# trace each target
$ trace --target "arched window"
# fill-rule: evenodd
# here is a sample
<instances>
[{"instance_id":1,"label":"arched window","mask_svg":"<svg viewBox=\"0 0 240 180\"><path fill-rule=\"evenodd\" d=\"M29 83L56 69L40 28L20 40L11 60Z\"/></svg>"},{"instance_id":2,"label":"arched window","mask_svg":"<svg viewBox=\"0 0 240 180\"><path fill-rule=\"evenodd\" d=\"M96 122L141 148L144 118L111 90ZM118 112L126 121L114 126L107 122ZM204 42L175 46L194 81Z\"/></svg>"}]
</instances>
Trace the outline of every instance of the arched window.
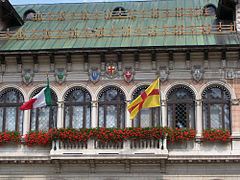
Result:
<instances>
[{"instance_id":1,"label":"arched window","mask_svg":"<svg viewBox=\"0 0 240 180\"><path fill-rule=\"evenodd\" d=\"M113 9L115 10L112 11L112 16L127 16L127 10L126 12L125 8L121 7L117 7Z\"/></svg>"},{"instance_id":2,"label":"arched window","mask_svg":"<svg viewBox=\"0 0 240 180\"><path fill-rule=\"evenodd\" d=\"M137 115L132 122L133 122L133 127L153 127L160 126L160 108L158 107L154 108L141 109ZM133 94L133 99L135 99L144 92L147 88L147 86L145 86L138 88Z\"/></svg>"},{"instance_id":3,"label":"arched window","mask_svg":"<svg viewBox=\"0 0 240 180\"><path fill-rule=\"evenodd\" d=\"M122 91L117 88L113 87L110 87L106 89L100 94L99 101L99 110L98 123L99 127L108 127L108 128L112 127L116 127L121 128L125 127L125 112L126 108L125 101L125 97Z\"/></svg>"},{"instance_id":4,"label":"arched window","mask_svg":"<svg viewBox=\"0 0 240 180\"><path fill-rule=\"evenodd\" d=\"M23 96L18 90L14 89L7 89L0 94L0 131L14 131L19 130L22 135L23 127L23 111L22 111L19 109L22 104L23 104L24 100L23 101Z\"/></svg>"},{"instance_id":5,"label":"arched window","mask_svg":"<svg viewBox=\"0 0 240 180\"><path fill-rule=\"evenodd\" d=\"M58 111L57 102L57 97L55 93L51 90L51 93L52 105L44 107L33 109L31 111L30 128L32 131L37 130L48 130L52 128L56 128L57 126L57 109ZM34 96L42 90L42 88L41 88L37 90L30 96L32 97Z\"/></svg>"},{"instance_id":6,"label":"arched window","mask_svg":"<svg viewBox=\"0 0 240 180\"><path fill-rule=\"evenodd\" d=\"M191 92L188 88L181 86L180 86L173 88L168 94L167 104L168 112L168 125L173 128L179 128L183 129L190 128L194 128L195 126L195 95L194 97L192 90Z\"/></svg>"},{"instance_id":7,"label":"arched window","mask_svg":"<svg viewBox=\"0 0 240 180\"><path fill-rule=\"evenodd\" d=\"M64 116L65 114L64 123L64 127L81 128L90 128L91 126L91 97L89 93L85 90L80 88L74 88L69 91L66 96L65 99L64 108L65 106Z\"/></svg>"},{"instance_id":8,"label":"arched window","mask_svg":"<svg viewBox=\"0 0 240 180\"><path fill-rule=\"evenodd\" d=\"M204 6L204 14L209 15L216 15L216 9L217 9L215 5L211 4L207 4L209 5Z\"/></svg>"},{"instance_id":9,"label":"arched window","mask_svg":"<svg viewBox=\"0 0 240 180\"><path fill-rule=\"evenodd\" d=\"M23 16L24 21L29 21L33 19L36 13L34 10L30 9L26 11L25 12Z\"/></svg>"},{"instance_id":10,"label":"arched window","mask_svg":"<svg viewBox=\"0 0 240 180\"><path fill-rule=\"evenodd\" d=\"M204 91L202 95L203 105L203 128L205 129L216 128L231 129L230 108L231 108L230 99L231 99L228 91L224 88L220 86L213 86L209 87Z\"/></svg>"}]
</instances>

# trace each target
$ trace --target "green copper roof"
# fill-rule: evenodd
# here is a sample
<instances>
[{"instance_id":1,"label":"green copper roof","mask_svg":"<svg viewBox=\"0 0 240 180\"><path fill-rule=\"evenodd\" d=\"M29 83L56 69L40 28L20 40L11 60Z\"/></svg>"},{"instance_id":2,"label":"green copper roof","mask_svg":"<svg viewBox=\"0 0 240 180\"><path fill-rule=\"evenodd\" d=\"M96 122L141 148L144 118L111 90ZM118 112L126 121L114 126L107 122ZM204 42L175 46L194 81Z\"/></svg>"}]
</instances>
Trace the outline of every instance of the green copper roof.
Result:
<instances>
[{"instance_id":1,"label":"green copper roof","mask_svg":"<svg viewBox=\"0 0 240 180\"><path fill-rule=\"evenodd\" d=\"M56 38L52 39L30 39L18 40L14 39L10 40L0 40L0 51L31 50L65 49L76 48L76 49L83 48L103 48L126 47L147 47L182 46L194 46L217 45L232 45L239 44L239 36L235 33L231 34L206 34L172 35L142 36L121 36L115 37L111 36L107 37ZM94 19L88 20L54 20L32 21L26 21L21 30L26 30L30 31L35 30L43 30L47 28L48 30L69 29L74 28L83 29L87 28L94 29L99 27L110 28L113 26L121 28L126 26L130 27L138 27L159 26L157 27L180 25L187 26L207 24L214 24L216 17L214 16L184 16L180 17L174 16L176 17L143 18L139 17L139 18ZM124 2L112 3L108 2L102 3L61 4L47 5L33 5L13 6L22 18L27 10L32 9L36 12L46 13L53 12L69 12L73 11L78 12L86 10L89 11L103 11L112 10L117 7L122 7L128 10L132 9L137 10L143 10L141 9L149 10L153 8L163 9L166 8L170 9L179 8L202 8L209 3L209 0L164 0L160 1L138 2ZM211 4L214 4L217 8L218 0L211 0Z\"/></svg>"}]
</instances>

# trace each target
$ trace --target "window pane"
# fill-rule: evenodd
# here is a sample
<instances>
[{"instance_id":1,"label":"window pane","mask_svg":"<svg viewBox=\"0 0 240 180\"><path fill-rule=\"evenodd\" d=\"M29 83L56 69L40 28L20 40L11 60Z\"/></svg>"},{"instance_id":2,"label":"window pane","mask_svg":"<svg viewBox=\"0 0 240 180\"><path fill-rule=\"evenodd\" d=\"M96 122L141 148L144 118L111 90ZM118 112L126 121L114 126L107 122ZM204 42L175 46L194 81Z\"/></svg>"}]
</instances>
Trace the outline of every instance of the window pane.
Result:
<instances>
[{"instance_id":1,"label":"window pane","mask_svg":"<svg viewBox=\"0 0 240 180\"><path fill-rule=\"evenodd\" d=\"M210 106L210 112L211 112L210 114L211 128L222 128L222 120L221 122L222 116L222 112L221 105L217 104L214 104Z\"/></svg>"},{"instance_id":2,"label":"window pane","mask_svg":"<svg viewBox=\"0 0 240 180\"><path fill-rule=\"evenodd\" d=\"M32 111L31 124L31 130L34 131L36 127L36 121L37 109L33 109Z\"/></svg>"},{"instance_id":3,"label":"window pane","mask_svg":"<svg viewBox=\"0 0 240 180\"><path fill-rule=\"evenodd\" d=\"M142 109L141 112L141 119L140 126L143 127L150 127L151 126L150 122L151 118L152 120L151 113L150 109Z\"/></svg>"},{"instance_id":4,"label":"window pane","mask_svg":"<svg viewBox=\"0 0 240 180\"><path fill-rule=\"evenodd\" d=\"M13 131L17 129L15 129L16 125L16 112L17 112L15 107L7 107L6 110L6 119L5 130L8 131Z\"/></svg>"},{"instance_id":5,"label":"window pane","mask_svg":"<svg viewBox=\"0 0 240 180\"><path fill-rule=\"evenodd\" d=\"M229 111L230 109L228 104L225 104L224 107L224 115L225 129L230 129L230 112Z\"/></svg>"},{"instance_id":6,"label":"window pane","mask_svg":"<svg viewBox=\"0 0 240 180\"><path fill-rule=\"evenodd\" d=\"M168 106L168 127L169 125L172 129L173 127L173 113L172 106Z\"/></svg>"},{"instance_id":7,"label":"window pane","mask_svg":"<svg viewBox=\"0 0 240 180\"><path fill-rule=\"evenodd\" d=\"M87 106L86 111L87 111L86 114L86 128L90 128L91 126L91 115L90 106Z\"/></svg>"},{"instance_id":8,"label":"window pane","mask_svg":"<svg viewBox=\"0 0 240 180\"><path fill-rule=\"evenodd\" d=\"M82 116L83 112L83 107L81 106L75 106L71 107L73 108L72 127L75 128L83 128L83 114Z\"/></svg>"},{"instance_id":9,"label":"window pane","mask_svg":"<svg viewBox=\"0 0 240 180\"><path fill-rule=\"evenodd\" d=\"M175 106L176 122L176 127L180 128L181 129L185 129L187 126L187 122L186 117L187 119L187 113L186 104L176 104Z\"/></svg>"},{"instance_id":10,"label":"window pane","mask_svg":"<svg viewBox=\"0 0 240 180\"><path fill-rule=\"evenodd\" d=\"M38 118L39 126L39 130L48 130L49 128L49 118L50 108L48 107L41 107L43 108L39 108Z\"/></svg>"},{"instance_id":11,"label":"window pane","mask_svg":"<svg viewBox=\"0 0 240 180\"><path fill-rule=\"evenodd\" d=\"M19 125L18 125L20 133L22 134L23 128L23 111L21 111L18 109L17 108L19 115Z\"/></svg>"},{"instance_id":12,"label":"window pane","mask_svg":"<svg viewBox=\"0 0 240 180\"><path fill-rule=\"evenodd\" d=\"M195 124L194 119L195 121L194 112L194 106L189 106L189 127L194 128L195 126Z\"/></svg>"},{"instance_id":13,"label":"window pane","mask_svg":"<svg viewBox=\"0 0 240 180\"><path fill-rule=\"evenodd\" d=\"M207 107L208 107L205 103L203 106L203 128L205 129L209 129L208 124L207 126L208 118L207 120L208 111Z\"/></svg>"},{"instance_id":14,"label":"window pane","mask_svg":"<svg viewBox=\"0 0 240 180\"><path fill-rule=\"evenodd\" d=\"M99 107L99 127L104 127L104 107L102 106L103 107Z\"/></svg>"},{"instance_id":15,"label":"window pane","mask_svg":"<svg viewBox=\"0 0 240 180\"><path fill-rule=\"evenodd\" d=\"M117 111L117 107L114 105L109 105L107 106L106 117L106 127L110 128L115 127L117 127L117 114L118 116Z\"/></svg>"},{"instance_id":16,"label":"window pane","mask_svg":"<svg viewBox=\"0 0 240 180\"><path fill-rule=\"evenodd\" d=\"M4 108L0 108L0 132L4 131L3 130L3 114Z\"/></svg>"},{"instance_id":17,"label":"window pane","mask_svg":"<svg viewBox=\"0 0 240 180\"><path fill-rule=\"evenodd\" d=\"M70 107L66 106L65 107L65 127L70 127Z\"/></svg>"}]
</instances>

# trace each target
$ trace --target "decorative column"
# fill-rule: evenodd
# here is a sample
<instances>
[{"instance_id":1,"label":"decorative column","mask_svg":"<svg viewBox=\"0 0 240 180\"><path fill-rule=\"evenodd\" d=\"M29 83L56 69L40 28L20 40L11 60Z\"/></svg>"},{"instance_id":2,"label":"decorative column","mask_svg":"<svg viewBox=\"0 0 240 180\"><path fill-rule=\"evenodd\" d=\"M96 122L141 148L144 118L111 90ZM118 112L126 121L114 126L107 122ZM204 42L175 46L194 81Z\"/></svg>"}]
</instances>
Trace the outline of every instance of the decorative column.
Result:
<instances>
[{"instance_id":1,"label":"decorative column","mask_svg":"<svg viewBox=\"0 0 240 180\"><path fill-rule=\"evenodd\" d=\"M200 100L196 100L196 105L195 103L196 107L196 116L197 114L196 119L196 123L197 137L201 137L203 127L202 120L202 101Z\"/></svg>"},{"instance_id":2,"label":"decorative column","mask_svg":"<svg viewBox=\"0 0 240 180\"><path fill-rule=\"evenodd\" d=\"M166 100L162 100L161 103L161 108L160 106L161 110L161 114L162 118L161 117L162 122L161 123L162 127L168 126L167 125L167 104Z\"/></svg>"},{"instance_id":3,"label":"decorative column","mask_svg":"<svg viewBox=\"0 0 240 180\"><path fill-rule=\"evenodd\" d=\"M125 101L126 105L125 116L125 126L128 127L132 127L132 121L134 121L130 119L130 114L128 110L127 109L128 104L129 105L131 100L127 100Z\"/></svg>"},{"instance_id":4,"label":"decorative column","mask_svg":"<svg viewBox=\"0 0 240 180\"><path fill-rule=\"evenodd\" d=\"M57 101L58 106L57 121L57 128L61 128L64 127L64 118L63 120L64 114L64 102L63 101L59 101L58 103Z\"/></svg>"},{"instance_id":5,"label":"decorative column","mask_svg":"<svg viewBox=\"0 0 240 180\"><path fill-rule=\"evenodd\" d=\"M98 101L92 101L91 104L91 128L99 127L98 126L98 110L97 112L98 106Z\"/></svg>"},{"instance_id":6,"label":"decorative column","mask_svg":"<svg viewBox=\"0 0 240 180\"><path fill-rule=\"evenodd\" d=\"M24 110L23 115L23 135L26 134L27 134L27 133L30 129L30 110Z\"/></svg>"}]
</instances>

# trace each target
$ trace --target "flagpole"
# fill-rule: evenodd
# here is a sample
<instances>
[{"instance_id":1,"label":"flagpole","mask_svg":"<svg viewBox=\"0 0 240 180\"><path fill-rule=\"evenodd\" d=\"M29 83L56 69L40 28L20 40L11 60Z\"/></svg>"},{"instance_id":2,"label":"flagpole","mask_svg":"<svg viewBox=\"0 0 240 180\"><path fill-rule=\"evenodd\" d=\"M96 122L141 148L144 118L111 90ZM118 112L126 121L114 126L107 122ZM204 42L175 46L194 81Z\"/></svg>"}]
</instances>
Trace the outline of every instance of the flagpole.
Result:
<instances>
[{"instance_id":1,"label":"flagpole","mask_svg":"<svg viewBox=\"0 0 240 180\"><path fill-rule=\"evenodd\" d=\"M56 127L56 125L53 118L52 121L52 129L55 129ZM54 148L55 151L56 149L56 140L53 134ZM49 86L49 81L48 72L46 72L47 78L47 86ZM50 104L50 110L52 113L52 104Z\"/></svg>"},{"instance_id":2,"label":"flagpole","mask_svg":"<svg viewBox=\"0 0 240 180\"><path fill-rule=\"evenodd\" d=\"M159 106L160 110L160 126L164 125L163 124L162 119L162 104L161 91L161 83L160 85L161 81L160 83L160 78L158 78L159 84L159 92L160 104L160 108ZM162 142L161 150L162 149L165 147L163 145L164 139L163 135L161 138Z\"/></svg>"}]
</instances>

